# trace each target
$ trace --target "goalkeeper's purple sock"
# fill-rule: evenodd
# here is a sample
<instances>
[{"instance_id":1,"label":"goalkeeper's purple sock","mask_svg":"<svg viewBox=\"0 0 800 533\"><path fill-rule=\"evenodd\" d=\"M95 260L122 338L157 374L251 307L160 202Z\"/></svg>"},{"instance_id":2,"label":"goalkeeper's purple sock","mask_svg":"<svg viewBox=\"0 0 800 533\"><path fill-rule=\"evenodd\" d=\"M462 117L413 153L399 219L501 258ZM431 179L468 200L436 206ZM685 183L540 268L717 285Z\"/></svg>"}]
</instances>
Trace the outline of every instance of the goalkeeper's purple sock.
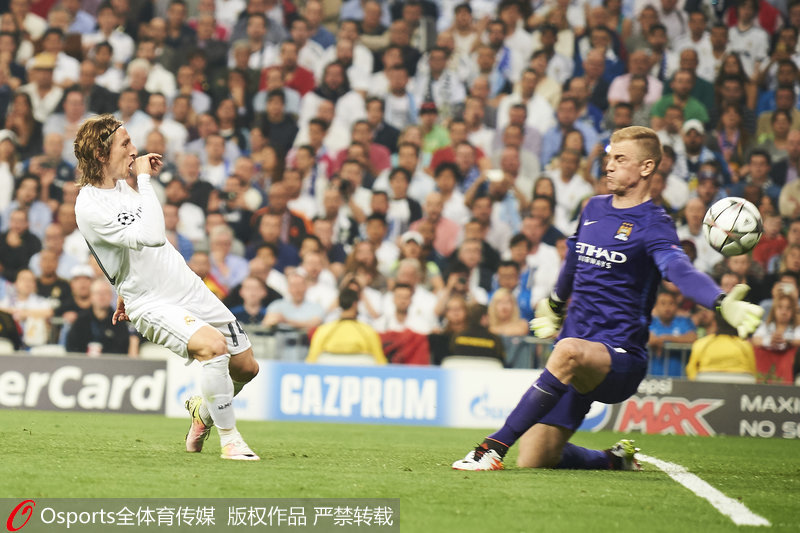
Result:
<instances>
[{"instance_id":1,"label":"goalkeeper's purple sock","mask_svg":"<svg viewBox=\"0 0 800 533\"><path fill-rule=\"evenodd\" d=\"M488 438L510 447L531 427L544 417L558 402L569 387L560 381L546 368L535 383L528 389L512 412L508 416L503 427L495 433L491 434Z\"/></svg>"},{"instance_id":2,"label":"goalkeeper's purple sock","mask_svg":"<svg viewBox=\"0 0 800 533\"><path fill-rule=\"evenodd\" d=\"M555 468L562 469L590 469L605 470L612 469L612 463L608 453L602 450L594 450L581 447L568 442L565 445L562 454L561 460Z\"/></svg>"}]
</instances>

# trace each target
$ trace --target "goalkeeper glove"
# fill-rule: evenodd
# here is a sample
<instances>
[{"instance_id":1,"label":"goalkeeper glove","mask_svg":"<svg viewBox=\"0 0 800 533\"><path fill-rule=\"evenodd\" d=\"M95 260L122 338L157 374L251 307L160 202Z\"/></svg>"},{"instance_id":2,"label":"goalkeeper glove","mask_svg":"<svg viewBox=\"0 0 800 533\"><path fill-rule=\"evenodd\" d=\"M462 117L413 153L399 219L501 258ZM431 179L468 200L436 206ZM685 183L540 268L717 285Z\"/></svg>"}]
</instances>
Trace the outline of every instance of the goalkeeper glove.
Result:
<instances>
[{"instance_id":1,"label":"goalkeeper glove","mask_svg":"<svg viewBox=\"0 0 800 533\"><path fill-rule=\"evenodd\" d=\"M550 297L539 301L536 306L534 319L530 321L530 328L538 338L546 338L554 336L560 328L563 321L566 303L558 299L555 295L551 295Z\"/></svg>"},{"instance_id":2,"label":"goalkeeper glove","mask_svg":"<svg viewBox=\"0 0 800 533\"><path fill-rule=\"evenodd\" d=\"M726 295L720 295L717 301L717 309L721 314L724 320L738 331L738 335L742 338L746 338L753 333L760 323L764 311L760 306L742 301L750 288L744 284L738 284Z\"/></svg>"}]
</instances>

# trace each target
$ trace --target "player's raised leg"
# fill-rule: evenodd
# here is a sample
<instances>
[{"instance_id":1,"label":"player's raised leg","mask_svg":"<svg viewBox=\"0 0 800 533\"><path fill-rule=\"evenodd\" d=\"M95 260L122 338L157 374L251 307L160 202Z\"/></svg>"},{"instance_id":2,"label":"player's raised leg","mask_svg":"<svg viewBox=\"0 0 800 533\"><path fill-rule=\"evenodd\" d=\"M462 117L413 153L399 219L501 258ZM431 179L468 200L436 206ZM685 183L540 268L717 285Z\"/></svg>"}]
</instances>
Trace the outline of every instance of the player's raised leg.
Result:
<instances>
[{"instance_id":1,"label":"player's raised leg","mask_svg":"<svg viewBox=\"0 0 800 533\"><path fill-rule=\"evenodd\" d=\"M502 460L509 448L527 431L536 424L556 406L571 385L580 393L585 394L593 390L603 381L610 371L612 360L607 348L604 344L573 338L565 338L558 342L548 360L547 366L535 383L526 391L516 407L507 418L502 428L489 436L463 459L454 463L452 468L462 470L497 470L503 468Z\"/></svg>"},{"instance_id":2,"label":"player's raised leg","mask_svg":"<svg viewBox=\"0 0 800 533\"><path fill-rule=\"evenodd\" d=\"M189 340L187 347L190 356L197 360L202 366L200 388L211 419L218 428L222 450L221 458L239 460L258 460L259 458L246 444L236 428L233 406L234 386L229 369L230 356L225 338L220 332L211 326L205 325L196 331ZM193 415L192 430L196 429L196 421ZM187 435L187 450L189 447L189 439Z\"/></svg>"},{"instance_id":3,"label":"player's raised leg","mask_svg":"<svg viewBox=\"0 0 800 533\"><path fill-rule=\"evenodd\" d=\"M190 415L192 422L186 438L186 447L188 452L201 452L205 441L208 437L211 428L214 424L203 396L197 395L187 400L185 406ZM259 366L254 357L252 347L243 352L231 355L229 366L229 371L233 384L233 395L234 397L259 373Z\"/></svg>"}]
</instances>

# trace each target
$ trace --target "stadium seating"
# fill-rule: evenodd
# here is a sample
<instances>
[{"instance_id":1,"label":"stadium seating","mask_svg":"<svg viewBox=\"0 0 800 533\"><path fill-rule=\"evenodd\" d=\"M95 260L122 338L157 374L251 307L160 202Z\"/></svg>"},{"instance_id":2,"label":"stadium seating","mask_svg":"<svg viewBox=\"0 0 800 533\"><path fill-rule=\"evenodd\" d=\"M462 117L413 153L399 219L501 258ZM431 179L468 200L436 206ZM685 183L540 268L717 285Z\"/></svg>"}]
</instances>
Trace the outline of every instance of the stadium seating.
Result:
<instances>
[{"instance_id":1,"label":"stadium seating","mask_svg":"<svg viewBox=\"0 0 800 533\"><path fill-rule=\"evenodd\" d=\"M452 355L442 359L441 368L462 369L470 369L483 370L502 369L504 368L503 363L498 359L486 357Z\"/></svg>"},{"instance_id":2,"label":"stadium seating","mask_svg":"<svg viewBox=\"0 0 800 533\"><path fill-rule=\"evenodd\" d=\"M0 339L0 356L5 355L13 355L15 352L13 344L10 340L6 339Z\"/></svg>"},{"instance_id":3,"label":"stadium seating","mask_svg":"<svg viewBox=\"0 0 800 533\"><path fill-rule=\"evenodd\" d=\"M30 348L29 353L35 356L66 356L67 352L66 348L62 345L58 344L43 344L45 345L35 346Z\"/></svg>"},{"instance_id":4,"label":"stadium seating","mask_svg":"<svg viewBox=\"0 0 800 533\"><path fill-rule=\"evenodd\" d=\"M317 360L317 364L339 366L372 366L377 364L373 356L369 354L338 354L326 352L320 354Z\"/></svg>"},{"instance_id":5,"label":"stadium seating","mask_svg":"<svg viewBox=\"0 0 800 533\"><path fill-rule=\"evenodd\" d=\"M170 350L160 345L149 342L144 342L139 349L139 356L141 359L152 360L166 360L174 356L174 353Z\"/></svg>"},{"instance_id":6,"label":"stadium seating","mask_svg":"<svg viewBox=\"0 0 800 533\"><path fill-rule=\"evenodd\" d=\"M695 380L704 382L721 383L753 384L756 383L756 379L752 374L721 372L699 372L696 376Z\"/></svg>"}]
</instances>

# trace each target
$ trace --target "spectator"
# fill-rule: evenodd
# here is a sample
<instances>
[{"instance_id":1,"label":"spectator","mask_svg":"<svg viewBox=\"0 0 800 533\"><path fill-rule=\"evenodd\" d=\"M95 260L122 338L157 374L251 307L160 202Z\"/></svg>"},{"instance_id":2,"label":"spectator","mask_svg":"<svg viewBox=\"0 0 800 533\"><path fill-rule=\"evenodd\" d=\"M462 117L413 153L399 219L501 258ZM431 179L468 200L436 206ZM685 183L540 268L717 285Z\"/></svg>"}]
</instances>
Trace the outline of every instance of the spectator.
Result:
<instances>
[{"instance_id":1,"label":"spectator","mask_svg":"<svg viewBox=\"0 0 800 533\"><path fill-rule=\"evenodd\" d=\"M545 244L542 240L545 230L545 225L542 220L531 216L523 217L521 233L529 241L530 248L525 260L528 272L527 277L528 286L532 287L531 299L532 305L549 295L556 282L561 263L561 259L555 247ZM523 269L522 277L526 275Z\"/></svg>"},{"instance_id":2,"label":"spectator","mask_svg":"<svg viewBox=\"0 0 800 533\"><path fill-rule=\"evenodd\" d=\"M264 135L276 149L280 157L284 157L293 143L298 131L296 121L285 113L285 94L279 90L273 90L268 93L267 97L266 114L262 117L260 127Z\"/></svg>"},{"instance_id":3,"label":"spectator","mask_svg":"<svg viewBox=\"0 0 800 533\"><path fill-rule=\"evenodd\" d=\"M697 253L697 256L693 263L697 269L703 272L710 273L715 265L723 260L723 256L711 247L703 233L703 221L707 207L700 198L693 198L688 201L684 212L685 224L678 226L677 231L679 239L691 241L694 245Z\"/></svg>"},{"instance_id":4,"label":"spectator","mask_svg":"<svg viewBox=\"0 0 800 533\"><path fill-rule=\"evenodd\" d=\"M753 259L761 265L766 271L771 260L776 256L780 256L787 245L787 239L781 234L782 221L780 216L776 214L772 214L763 217L763 233L752 253Z\"/></svg>"},{"instance_id":5,"label":"spectator","mask_svg":"<svg viewBox=\"0 0 800 533\"><path fill-rule=\"evenodd\" d=\"M526 336L529 330L528 325L528 321L520 317L520 311L513 294L508 288L501 287L493 294L488 307L489 329L493 334L501 337Z\"/></svg>"},{"instance_id":6,"label":"spectator","mask_svg":"<svg viewBox=\"0 0 800 533\"><path fill-rule=\"evenodd\" d=\"M231 253L231 249L233 242L233 231L226 225L222 225L213 228L210 234L210 247L209 256L211 264L211 274L222 286L227 291L242 282L247 275L248 267L246 260L241 257Z\"/></svg>"},{"instance_id":7,"label":"spectator","mask_svg":"<svg viewBox=\"0 0 800 533\"><path fill-rule=\"evenodd\" d=\"M553 221L555 213L555 201L553 197L549 196L539 196L534 197L530 205L530 212L532 216L541 220L545 226L545 233L541 241L551 246L555 246L556 242L561 239L565 238L564 234L553 225Z\"/></svg>"},{"instance_id":8,"label":"spectator","mask_svg":"<svg viewBox=\"0 0 800 533\"><path fill-rule=\"evenodd\" d=\"M741 178L739 182L731 186L728 190L730 195L747 198L749 197L753 203L758 203L758 199L763 193L772 199L774 205L778 205L778 198L780 194L780 185L774 183L771 179L770 174L772 162L769 153L758 148L751 151L749 157L749 173Z\"/></svg>"},{"instance_id":9,"label":"spectator","mask_svg":"<svg viewBox=\"0 0 800 533\"><path fill-rule=\"evenodd\" d=\"M85 34L82 37L82 47L85 53L99 43L109 43L111 50L113 50L112 60L115 67L120 68L128 63L134 54L135 44L132 38L120 29L120 21L111 4L105 3L98 8L96 15L97 21L97 30L95 33Z\"/></svg>"},{"instance_id":10,"label":"spectator","mask_svg":"<svg viewBox=\"0 0 800 533\"><path fill-rule=\"evenodd\" d=\"M37 280L37 294L49 300L56 316L62 316L65 311L73 306L70 284L61 276L57 274L58 260L58 255L54 250L46 249L41 251L39 264L40 270L40 274Z\"/></svg>"},{"instance_id":11,"label":"spectator","mask_svg":"<svg viewBox=\"0 0 800 533\"><path fill-rule=\"evenodd\" d=\"M448 356L453 354L451 350L451 341L456 334L467 328L467 303L463 295L459 294L454 294L446 301L444 313L443 327L437 329L433 332L429 332L429 339L431 364L440 364L443 359Z\"/></svg>"},{"instance_id":12,"label":"spectator","mask_svg":"<svg viewBox=\"0 0 800 533\"><path fill-rule=\"evenodd\" d=\"M51 250L56 254L58 263L58 276L64 278L68 278L73 267L81 263L78 259L65 252L64 247L65 238L63 229L60 224L56 223L48 224L45 234L43 244L43 250ZM40 260L39 254L35 254L29 261L29 267L36 276L41 275Z\"/></svg>"},{"instance_id":13,"label":"spectator","mask_svg":"<svg viewBox=\"0 0 800 533\"><path fill-rule=\"evenodd\" d=\"M271 327L276 326L278 330L279 353L281 353L282 359L297 362L302 360L305 356L308 336L308 332L320 325L325 314L325 310L320 306L307 300L306 295L308 284L306 277L295 269L286 273L288 289L288 296L269 304L262 326Z\"/></svg>"},{"instance_id":14,"label":"spectator","mask_svg":"<svg viewBox=\"0 0 800 533\"><path fill-rule=\"evenodd\" d=\"M203 251L195 251L191 258L187 263L190 268L204 283L212 292L216 296L221 300L225 298L228 293L227 288L215 278L211 271L211 262L208 253Z\"/></svg>"},{"instance_id":15,"label":"spectator","mask_svg":"<svg viewBox=\"0 0 800 533\"><path fill-rule=\"evenodd\" d=\"M406 259L414 259L418 261L422 269L420 272L420 283L433 292L438 293L444 286L441 273L437 263L425 255L425 240L422 234L416 231L406 231L399 239L399 254L398 261L392 265L392 269L396 271L400 262Z\"/></svg>"},{"instance_id":16,"label":"spectator","mask_svg":"<svg viewBox=\"0 0 800 533\"><path fill-rule=\"evenodd\" d=\"M128 354L131 335L127 325L123 322L112 323L114 311L110 304L113 298L111 287L106 279L97 279L92 282L90 297L91 307L79 313L67 336L66 346L67 352L86 353L95 356L102 354Z\"/></svg>"},{"instance_id":17,"label":"spectator","mask_svg":"<svg viewBox=\"0 0 800 533\"><path fill-rule=\"evenodd\" d=\"M611 83L609 88L608 97L609 102L612 106L619 102L630 102L630 86L632 81L637 78L642 80L645 88L645 95L642 101L649 106L654 104L662 97L663 84L655 77L648 74L650 64L647 51L643 49L637 49L630 52L628 60L628 73L616 77Z\"/></svg>"},{"instance_id":18,"label":"spectator","mask_svg":"<svg viewBox=\"0 0 800 533\"><path fill-rule=\"evenodd\" d=\"M24 93L30 98L33 115L36 120L43 124L56 109L63 96L63 90L54 82L53 75L56 64L56 58L53 54L42 52L34 57L28 65L29 83L19 88L20 92Z\"/></svg>"},{"instance_id":19,"label":"spectator","mask_svg":"<svg viewBox=\"0 0 800 533\"><path fill-rule=\"evenodd\" d=\"M745 70L751 77L761 70L762 63L766 63L768 56L770 39L768 33L758 25L759 0L742 0L735 8L737 22L729 30L730 43L728 52L739 52L742 56Z\"/></svg>"},{"instance_id":20,"label":"spectator","mask_svg":"<svg viewBox=\"0 0 800 533\"><path fill-rule=\"evenodd\" d=\"M694 72L687 69L681 69L675 75L670 84L672 90L671 94L665 94L659 101L655 103L652 109L653 118L651 126L655 129L661 129L667 107L674 105L679 106L683 111L685 120L697 119L700 123L705 124L709 122L709 116L708 111L705 106L701 102L691 95L691 92L695 78Z\"/></svg>"},{"instance_id":21,"label":"spectator","mask_svg":"<svg viewBox=\"0 0 800 533\"><path fill-rule=\"evenodd\" d=\"M466 327L455 334L451 340L450 351L452 355L492 358L505 363L505 352L502 340L488 328L489 322L486 305L473 303L467 306Z\"/></svg>"},{"instance_id":22,"label":"spectator","mask_svg":"<svg viewBox=\"0 0 800 533\"><path fill-rule=\"evenodd\" d=\"M702 379L702 373L747 375L755 378L756 370L756 362L753 347L748 341L739 337L735 329L728 325L720 316L716 316L714 321L716 325L716 331L694 341L692 347L689 360L686 366L686 375L689 380Z\"/></svg>"},{"instance_id":23,"label":"spectator","mask_svg":"<svg viewBox=\"0 0 800 533\"><path fill-rule=\"evenodd\" d=\"M500 132L510 120L510 109L517 104L522 104L526 110L526 125L536 129L542 136L555 124L553 108L547 100L536 94L537 83L539 82L539 75L535 70L528 68L523 72L519 86L519 90L514 92L502 100L498 107L497 114L497 128Z\"/></svg>"},{"instance_id":24,"label":"spectator","mask_svg":"<svg viewBox=\"0 0 800 533\"><path fill-rule=\"evenodd\" d=\"M336 279L326 267L325 257L321 250L321 245L315 236L308 236L304 242L313 242L314 248L305 250L301 248L302 261L298 271L304 275L307 281L306 300L317 304L328 313L334 309L336 301Z\"/></svg>"},{"instance_id":25,"label":"spectator","mask_svg":"<svg viewBox=\"0 0 800 533\"><path fill-rule=\"evenodd\" d=\"M53 315L53 307L49 300L36 294L36 278L30 270L21 270L17 273L14 285L15 294L6 296L0 300L0 311L11 314L21 329L23 342L28 347L38 346L47 343L50 335L49 320Z\"/></svg>"},{"instance_id":26,"label":"spectator","mask_svg":"<svg viewBox=\"0 0 800 533\"><path fill-rule=\"evenodd\" d=\"M693 343L697 338L696 327L688 317L677 315L678 305L676 294L662 289L658 294L653 311L650 327L650 338L648 344L652 354L649 373L655 376L663 376L680 377L683 373L683 363L678 355L673 350L664 350L664 343Z\"/></svg>"},{"instance_id":27,"label":"spectator","mask_svg":"<svg viewBox=\"0 0 800 533\"><path fill-rule=\"evenodd\" d=\"M520 317L527 321L533 320L534 314L533 308L537 302L531 301L531 287L528 282L531 272L525 264L525 256L529 249L529 242L522 234L517 234L512 240L510 255L511 259L502 261L496 271L493 282L495 292L501 289L509 291L515 300ZM524 268L524 276L520 275Z\"/></svg>"},{"instance_id":28,"label":"spectator","mask_svg":"<svg viewBox=\"0 0 800 533\"><path fill-rule=\"evenodd\" d=\"M324 353L345 355L364 354L371 355L377 364L386 364L386 359L383 352L380 338L374 329L368 325L356 319L358 312L358 294L354 289L344 288L340 293L338 299L341 310L341 316L338 320L319 326L315 331L312 337L306 362L313 363Z\"/></svg>"},{"instance_id":29,"label":"spectator","mask_svg":"<svg viewBox=\"0 0 800 533\"><path fill-rule=\"evenodd\" d=\"M26 92L16 91L7 109L7 113L4 123L4 127L16 135L17 156L20 161L40 154L43 148L42 122L38 121L33 114L32 98Z\"/></svg>"},{"instance_id":30,"label":"spectator","mask_svg":"<svg viewBox=\"0 0 800 533\"><path fill-rule=\"evenodd\" d=\"M439 324L435 309L437 302L436 296L421 283L421 268L419 260L410 258L400 260L393 279L393 284L404 284L413 288L413 295L411 304L407 312L409 316L408 320L415 332L426 335L432 331ZM395 311L393 294L385 294L382 307L384 314L393 315Z\"/></svg>"},{"instance_id":31,"label":"spectator","mask_svg":"<svg viewBox=\"0 0 800 533\"><path fill-rule=\"evenodd\" d=\"M441 193L436 192L432 192L427 195L423 208L424 218L411 224L410 229L415 232L423 220L431 222L435 228L434 249L440 254L445 257L449 257L455 250L461 239L461 228L454 222L442 216L444 204Z\"/></svg>"},{"instance_id":32,"label":"spectator","mask_svg":"<svg viewBox=\"0 0 800 533\"><path fill-rule=\"evenodd\" d=\"M393 306L391 312L384 311L380 318L376 321L376 330L381 333L390 331L395 332L404 331L408 329L415 331L421 329L427 329L427 327L414 323L415 316L409 313L410 308L414 291L412 286L402 283L396 283L391 291L393 299Z\"/></svg>"},{"instance_id":33,"label":"spectator","mask_svg":"<svg viewBox=\"0 0 800 533\"><path fill-rule=\"evenodd\" d=\"M766 318L755 332L752 340L756 353L756 366L760 379L768 383L792 384L794 380L793 371L794 363L797 350L800 345L800 318L798 314L798 305L796 293L781 292L776 297L769 313Z\"/></svg>"},{"instance_id":34,"label":"spectator","mask_svg":"<svg viewBox=\"0 0 800 533\"><path fill-rule=\"evenodd\" d=\"M2 276L8 280L16 279L18 272L22 269L26 268L32 256L41 250L41 242L38 237L29 231L27 213L21 209L17 209L10 212L9 217L3 217L3 221L8 220L8 229L0 237L0 266L2 266Z\"/></svg>"},{"instance_id":35,"label":"spectator","mask_svg":"<svg viewBox=\"0 0 800 533\"><path fill-rule=\"evenodd\" d=\"M243 304L231 308L231 311L239 323L245 325L260 325L263 321L266 314L266 308L263 304L263 300L267 297L267 286L262 280L254 276L250 275L242 281L238 292Z\"/></svg>"},{"instance_id":36,"label":"spectator","mask_svg":"<svg viewBox=\"0 0 800 533\"><path fill-rule=\"evenodd\" d=\"M8 206L2 216L2 223L0 230L7 232L10 228L10 214L17 210L23 210L27 213L28 226L31 232L42 240L45 235L45 229L52 221L52 212L46 204L38 199L41 194L41 184L38 176L27 174L17 181L14 199Z\"/></svg>"}]
</instances>

